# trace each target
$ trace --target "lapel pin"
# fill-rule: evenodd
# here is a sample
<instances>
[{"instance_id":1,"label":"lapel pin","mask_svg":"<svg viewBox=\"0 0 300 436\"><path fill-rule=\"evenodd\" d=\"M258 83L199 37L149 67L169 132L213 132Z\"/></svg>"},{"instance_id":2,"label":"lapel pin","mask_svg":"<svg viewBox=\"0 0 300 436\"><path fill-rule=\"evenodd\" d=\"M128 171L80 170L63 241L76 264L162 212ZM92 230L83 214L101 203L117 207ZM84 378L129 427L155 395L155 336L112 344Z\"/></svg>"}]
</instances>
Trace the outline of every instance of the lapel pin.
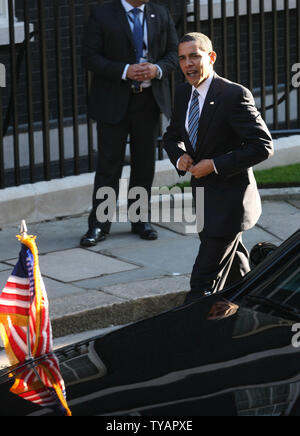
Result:
<instances>
[{"instance_id":1,"label":"lapel pin","mask_svg":"<svg viewBox=\"0 0 300 436\"><path fill-rule=\"evenodd\" d=\"M151 14L151 18L155 18L156 17L155 14Z\"/></svg>"},{"instance_id":2,"label":"lapel pin","mask_svg":"<svg viewBox=\"0 0 300 436\"><path fill-rule=\"evenodd\" d=\"M209 103L211 104L209 105L214 105L216 103L213 101Z\"/></svg>"}]
</instances>

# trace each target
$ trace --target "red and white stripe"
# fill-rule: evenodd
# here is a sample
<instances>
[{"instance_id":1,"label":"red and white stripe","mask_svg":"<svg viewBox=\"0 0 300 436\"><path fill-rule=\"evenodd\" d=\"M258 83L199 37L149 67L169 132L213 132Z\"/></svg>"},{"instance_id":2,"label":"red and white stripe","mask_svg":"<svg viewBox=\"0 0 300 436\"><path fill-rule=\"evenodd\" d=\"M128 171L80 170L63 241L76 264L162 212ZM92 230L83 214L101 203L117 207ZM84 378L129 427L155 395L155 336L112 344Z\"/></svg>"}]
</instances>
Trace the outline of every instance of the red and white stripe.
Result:
<instances>
[{"instance_id":1,"label":"red and white stripe","mask_svg":"<svg viewBox=\"0 0 300 436\"><path fill-rule=\"evenodd\" d=\"M29 316L30 302L30 292L29 279L27 278L25 279L14 276L10 276L6 285L0 297L0 313L5 314L12 314L16 315Z\"/></svg>"},{"instance_id":2,"label":"red and white stripe","mask_svg":"<svg viewBox=\"0 0 300 436\"><path fill-rule=\"evenodd\" d=\"M40 277L40 282L43 298L42 296L43 301L40 313L41 326L40 333L38 340L38 346L34 357L38 357L52 352L52 332L50 320L49 315L49 305L47 296L45 288L42 277ZM33 352L34 345L36 341L36 306L34 301L30 308L29 314L30 314L29 321L29 325L31 348Z\"/></svg>"}]
</instances>

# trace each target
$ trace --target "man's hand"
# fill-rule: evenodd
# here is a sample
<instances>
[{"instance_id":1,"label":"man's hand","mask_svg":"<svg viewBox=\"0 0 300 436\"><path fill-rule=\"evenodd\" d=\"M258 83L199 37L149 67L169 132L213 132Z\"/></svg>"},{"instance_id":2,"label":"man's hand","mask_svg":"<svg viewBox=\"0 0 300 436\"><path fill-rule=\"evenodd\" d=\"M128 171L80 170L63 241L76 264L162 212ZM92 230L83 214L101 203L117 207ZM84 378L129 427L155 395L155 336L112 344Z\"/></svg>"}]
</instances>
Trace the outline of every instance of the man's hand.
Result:
<instances>
[{"instance_id":1,"label":"man's hand","mask_svg":"<svg viewBox=\"0 0 300 436\"><path fill-rule=\"evenodd\" d=\"M180 159L178 163L178 168L180 171L184 171L184 172L188 171L193 167L194 163L193 159L187 154L184 154Z\"/></svg>"},{"instance_id":2,"label":"man's hand","mask_svg":"<svg viewBox=\"0 0 300 436\"><path fill-rule=\"evenodd\" d=\"M140 67L140 64L133 64L128 67L127 74L126 78L132 80L136 81L140 81L138 79Z\"/></svg>"},{"instance_id":3,"label":"man's hand","mask_svg":"<svg viewBox=\"0 0 300 436\"><path fill-rule=\"evenodd\" d=\"M128 79L136 81L141 82L148 80L153 80L157 75L158 71L157 67L153 64L145 62L146 63L136 64L130 65L127 71L127 77Z\"/></svg>"},{"instance_id":4,"label":"man's hand","mask_svg":"<svg viewBox=\"0 0 300 436\"><path fill-rule=\"evenodd\" d=\"M191 167L189 171L190 171L193 176L197 179L199 179L208 175L214 172L215 171L214 168L213 160L209 159L204 159L206 160L202 160L197 164Z\"/></svg>"},{"instance_id":5,"label":"man's hand","mask_svg":"<svg viewBox=\"0 0 300 436\"><path fill-rule=\"evenodd\" d=\"M139 77L138 81L152 80L156 78L157 76L158 71L157 67L153 64L147 62L139 64L140 68L138 73Z\"/></svg>"}]
</instances>

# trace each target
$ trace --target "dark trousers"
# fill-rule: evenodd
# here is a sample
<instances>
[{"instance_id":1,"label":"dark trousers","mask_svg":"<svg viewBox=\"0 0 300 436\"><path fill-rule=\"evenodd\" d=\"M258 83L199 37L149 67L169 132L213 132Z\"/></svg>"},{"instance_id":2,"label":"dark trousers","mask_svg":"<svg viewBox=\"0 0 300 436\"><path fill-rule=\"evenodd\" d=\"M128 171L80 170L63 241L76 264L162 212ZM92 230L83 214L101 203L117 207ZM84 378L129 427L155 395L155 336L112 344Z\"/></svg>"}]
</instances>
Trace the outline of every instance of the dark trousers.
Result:
<instances>
[{"instance_id":1,"label":"dark trousers","mask_svg":"<svg viewBox=\"0 0 300 436\"><path fill-rule=\"evenodd\" d=\"M249 258L249 254L242 242L242 233L224 238L216 238L208 237L203 230L199 235L201 243L198 255L196 259L191 278L191 292L189 298L205 295L205 291L211 291L216 292L222 290L226 284L227 286L239 281L245 275L250 271Z\"/></svg>"},{"instance_id":2,"label":"dark trousers","mask_svg":"<svg viewBox=\"0 0 300 436\"><path fill-rule=\"evenodd\" d=\"M117 199L119 194L119 181L121 177L125 154L128 135L130 135L131 169L129 188L140 187L144 188L148 192L149 203L151 198L151 189L155 172L155 152L159 130L160 112L150 87L139 94L132 94L131 99L126 116L120 123L114 125L98 122L98 137L99 149L94 188L93 199L93 208L89 218L89 229L97 226L101 228L104 232L109 233L111 225L111 221L98 222L96 214L98 206L107 198L100 200L96 198L97 193L100 188L109 187L113 189Z\"/></svg>"}]
</instances>

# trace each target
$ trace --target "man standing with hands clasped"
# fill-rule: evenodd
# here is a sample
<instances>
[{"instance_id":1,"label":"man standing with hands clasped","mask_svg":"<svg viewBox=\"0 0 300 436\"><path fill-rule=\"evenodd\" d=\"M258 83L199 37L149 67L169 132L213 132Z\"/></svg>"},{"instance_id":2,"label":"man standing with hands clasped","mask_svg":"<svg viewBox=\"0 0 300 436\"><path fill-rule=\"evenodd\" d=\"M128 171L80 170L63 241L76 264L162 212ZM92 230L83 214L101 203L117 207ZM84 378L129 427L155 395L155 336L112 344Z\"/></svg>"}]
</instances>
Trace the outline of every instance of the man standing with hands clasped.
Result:
<instances>
[{"instance_id":1,"label":"man standing with hands clasped","mask_svg":"<svg viewBox=\"0 0 300 436\"><path fill-rule=\"evenodd\" d=\"M220 77L214 71L214 65L217 56L208 37L200 33L192 33L184 36L180 42L178 51L180 66L188 82L178 88L175 98L175 104L171 123L164 137L164 146L179 175L184 175L188 170L192 175L193 194L196 199L197 187L204 188L204 228L200 234L201 246L191 275L191 292L187 295L186 303L198 298L221 290L224 286L240 280L250 270L248 253L242 242L242 232L255 226L261 214L261 202L253 172L252 167L273 155L273 145L270 133L255 105L252 94L245 88Z\"/></svg>"},{"instance_id":2,"label":"man standing with hands clasped","mask_svg":"<svg viewBox=\"0 0 300 436\"><path fill-rule=\"evenodd\" d=\"M83 58L85 66L92 74L89 107L89 116L97 121L99 148L99 154L95 180L92 211L89 217L89 230L81 240L81 245L87 247L93 246L105 239L109 233L111 225L111 219L99 219L98 208L108 198L102 198L100 188L111 188L117 199L125 153L127 138L130 134L131 170L129 190L136 187L142 188L147 192L149 201L149 211L148 216L132 224L132 232L147 240L157 239L157 233L150 223L150 198L155 169L155 147L159 130L160 112L171 118L171 95L169 81L170 74L177 66L177 52L178 40L174 24L167 9L146 0L111 0L93 8L87 26L83 46ZM129 199L128 206L134 203L135 199Z\"/></svg>"}]
</instances>

